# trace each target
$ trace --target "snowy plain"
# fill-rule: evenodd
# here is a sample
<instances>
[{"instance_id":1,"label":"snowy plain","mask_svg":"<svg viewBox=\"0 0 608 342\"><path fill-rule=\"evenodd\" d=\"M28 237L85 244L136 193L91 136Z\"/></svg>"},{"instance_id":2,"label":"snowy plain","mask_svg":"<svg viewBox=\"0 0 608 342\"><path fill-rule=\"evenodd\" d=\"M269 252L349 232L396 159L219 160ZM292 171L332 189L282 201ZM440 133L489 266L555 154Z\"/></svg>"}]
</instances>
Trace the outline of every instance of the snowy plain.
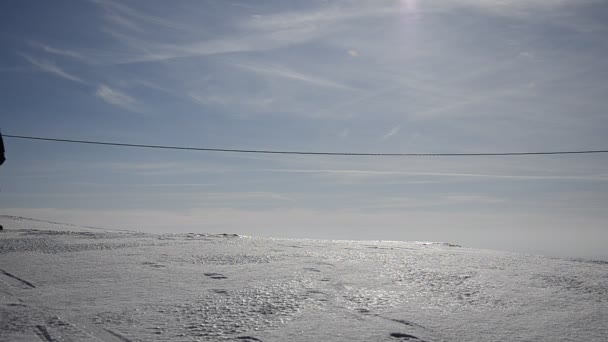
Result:
<instances>
[{"instance_id":1,"label":"snowy plain","mask_svg":"<svg viewBox=\"0 0 608 342\"><path fill-rule=\"evenodd\" d=\"M151 234L71 225L10 216L0 216L0 222L5 228L0 234L0 341L411 341L608 341L608 261L564 259L473 249L442 243L375 241L345 241L272 239L231 235L179 234Z\"/></svg>"}]
</instances>

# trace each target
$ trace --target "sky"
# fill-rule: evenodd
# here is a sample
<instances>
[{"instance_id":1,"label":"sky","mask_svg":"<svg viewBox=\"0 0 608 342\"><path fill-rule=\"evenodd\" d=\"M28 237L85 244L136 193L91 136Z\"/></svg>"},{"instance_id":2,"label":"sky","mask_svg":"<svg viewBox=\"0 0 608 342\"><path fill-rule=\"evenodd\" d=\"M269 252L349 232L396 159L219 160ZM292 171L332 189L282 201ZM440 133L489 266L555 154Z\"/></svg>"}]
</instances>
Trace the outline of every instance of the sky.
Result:
<instances>
[{"instance_id":1,"label":"sky","mask_svg":"<svg viewBox=\"0 0 608 342\"><path fill-rule=\"evenodd\" d=\"M222 148L377 153L465 153L608 149L608 2L587 0L525 0L265 1L51 1L9 0L0 2L0 126L3 134L144 144ZM245 235L321 239L444 241L471 247L560 256L608 259L608 154L501 157L418 157L402 158L263 155L141 149L34 141L6 138L7 161L0 169L0 213L89 225L168 233L177 232L237 233Z\"/></svg>"}]
</instances>

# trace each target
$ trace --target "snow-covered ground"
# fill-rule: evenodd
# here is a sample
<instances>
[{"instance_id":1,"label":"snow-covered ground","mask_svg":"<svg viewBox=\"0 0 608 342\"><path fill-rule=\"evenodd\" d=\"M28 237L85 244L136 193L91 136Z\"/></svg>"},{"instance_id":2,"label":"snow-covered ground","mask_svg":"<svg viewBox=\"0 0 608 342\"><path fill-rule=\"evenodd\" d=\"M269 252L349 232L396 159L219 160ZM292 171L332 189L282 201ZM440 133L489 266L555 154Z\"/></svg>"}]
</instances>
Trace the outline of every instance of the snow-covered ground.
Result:
<instances>
[{"instance_id":1,"label":"snow-covered ground","mask_svg":"<svg viewBox=\"0 0 608 342\"><path fill-rule=\"evenodd\" d=\"M447 244L403 242L290 240L223 235L175 234L158 235L67 225L1 215L0 222L5 228L0 234L0 341L322 341L608 341L608 262L561 259L469 249Z\"/></svg>"}]
</instances>

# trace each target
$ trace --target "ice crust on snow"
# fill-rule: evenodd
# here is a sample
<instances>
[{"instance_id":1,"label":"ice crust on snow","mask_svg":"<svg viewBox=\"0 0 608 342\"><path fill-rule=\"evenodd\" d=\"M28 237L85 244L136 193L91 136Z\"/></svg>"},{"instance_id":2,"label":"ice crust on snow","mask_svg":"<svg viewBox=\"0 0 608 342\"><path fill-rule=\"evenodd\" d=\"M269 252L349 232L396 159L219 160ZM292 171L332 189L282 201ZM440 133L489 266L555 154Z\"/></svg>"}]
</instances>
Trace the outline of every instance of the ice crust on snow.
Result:
<instances>
[{"instance_id":1,"label":"ice crust on snow","mask_svg":"<svg viewBox=\"0 0 608 342\"><path fill-rule=\"evenodd\" d=\"M343 341L608 341L608 263L581 259L570 260L470 249L444 243L410 242L297 240L247 237L230 234L167 234L159 235L85 227L0 215L0 222L5 228L0 234L0 341Z\"/></svg>"}]
</instances>

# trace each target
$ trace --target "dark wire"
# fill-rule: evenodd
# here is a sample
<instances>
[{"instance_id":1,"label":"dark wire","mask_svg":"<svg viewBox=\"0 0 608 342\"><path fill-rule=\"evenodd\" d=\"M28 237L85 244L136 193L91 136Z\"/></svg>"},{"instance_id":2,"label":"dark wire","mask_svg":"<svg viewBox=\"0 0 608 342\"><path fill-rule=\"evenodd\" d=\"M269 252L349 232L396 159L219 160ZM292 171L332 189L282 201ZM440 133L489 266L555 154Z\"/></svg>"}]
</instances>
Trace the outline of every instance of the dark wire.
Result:
<instances>
[{"instance_id":1,"label":"dark wire","mask_svg":"<svg viewBox=\"0 0 608 342\"><path fill-rule=\"evenodd\" d=\"M306 155L346 156L368 156L391 157L434 157L467 156L513 156L536 155L554 155L577 154L585 154L608 153L608 150L588 150L566 151L523 152L509 152L487 153L365 153L343 152L321 152L299 151L261 150L231 149L215 148L186 147L159 145L129 144L125 143L107 142L81 140L63 139L14 135L2 135L5 137L12 138L47 141L86 144L114 146L161 149L201 151L219 152L242 153L273 154Z\"/></svg>"}]
</instances>

